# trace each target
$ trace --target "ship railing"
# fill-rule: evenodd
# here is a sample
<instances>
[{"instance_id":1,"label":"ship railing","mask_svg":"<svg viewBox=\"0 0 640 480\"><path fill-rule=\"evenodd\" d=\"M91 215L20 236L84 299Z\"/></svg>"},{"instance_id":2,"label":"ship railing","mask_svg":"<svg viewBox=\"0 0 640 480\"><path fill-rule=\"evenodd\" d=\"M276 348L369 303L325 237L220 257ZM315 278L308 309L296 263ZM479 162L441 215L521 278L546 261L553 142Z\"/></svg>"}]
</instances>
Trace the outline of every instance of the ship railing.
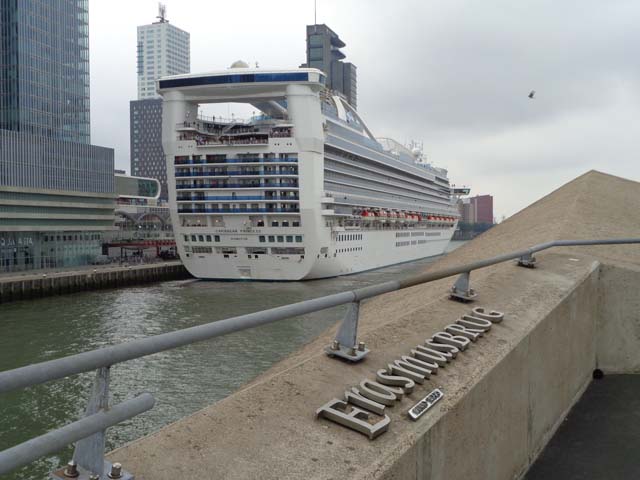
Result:
<instances>
[{"instance_id":1,"label":"ship railing","mask_svg":"<svg viewBox=\"0 0 640 480\"><path fill-rule=\"evenodd\" d=\"M263 196L205 196L203 197L178 197L176 201L183 202L223 201L243 200L244 201L271 201L275 200L284 201L299 201L299 196L269 196L271 197Z\"/></svg>"},{"instance_id":2,"label":"ship railing","mask_svg":"<svg viewBox=\"0 0 640 480\"><path fill-rule=\"evenodd\" d=\"M174 159L174 165L178 166L201 165L220 165L225 166L225 164L248 163L296 163L299 159L296 157L289 157L285 158L238 158L216 159Z\"/></svg>"},{"instance_id":3,"label":"ship railing","mask_svg":"<svg viewBox=\"0 0 640 480\"><path fill-rule=\"evenodd\" d=\"M30 463L38 458L53 453L77 441L72 461L67 466L67 478L77 476L74 472L79 471L84 475L96 475L103 478L105 468L117 473L111 478L131 478L130 474L122 472L119 464L112 465L104 460L105 429L153 408L154 400L150 394L145 393L114 406L108 404L111 366L128 361L236 332L343 305L349 306L332 343L324 349L328 355L356 362L364 358L369 352L364 343L357 340L360 302L384 294L458 275L448 294L453 301L473 302L478 294L470 285L470 272L515 259L518 266L533 268L537 266L536 253L556 247L639 244L640 238L621 238L589 240L558 240L536 245L529 248L442 269L430 271L402 279L385 282L230 318L162 334L145 337L98 349L0 372L0 394L22 389L86 372L97 371L84 418L0 452L0 475ZM65 478L64 472L58 470L52 477Z\"/></svg>"}]
</instances>

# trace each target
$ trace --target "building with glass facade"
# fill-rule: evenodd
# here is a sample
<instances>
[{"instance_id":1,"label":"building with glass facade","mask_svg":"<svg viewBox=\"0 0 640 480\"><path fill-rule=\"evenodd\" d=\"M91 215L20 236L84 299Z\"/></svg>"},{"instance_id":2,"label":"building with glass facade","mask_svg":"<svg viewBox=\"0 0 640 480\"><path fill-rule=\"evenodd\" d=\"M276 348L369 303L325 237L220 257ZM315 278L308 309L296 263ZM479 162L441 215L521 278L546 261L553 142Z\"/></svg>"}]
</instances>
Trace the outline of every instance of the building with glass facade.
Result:
<instances>
[{"instance_id":1,"label":"building with glass facade","mask_svg":"<svg viewBox=\"0 0 640 480\"><path fill-rule=\"evenodd\" d=\"M342 61L347 57L339 50L347 45L325 24L307 25L307 62L303 65L312 68L318 68L326 74L327 88L342 94L349 104L357 109L357 75L356 66L351 63Z\"/></svg>"},{"instance_id":2,"label":"building with glass facade","mask_svg":"<svg viewBox=\"0 0 640 480\"><path fill-rule=\"evenodd\" d=\"M89 99L88 0L0 0L0 272L79 265L89 263L101 253L102 232L113 229L115 199L113 169L113 149L90 145Z\"/></svg>"},{"instance_id":3,"label":"building with glass facade","mask_svg":"<svg viewBox=\"0 0 640 480\"><path fill-rule=\"evenodd\" d=\"M156 178L161 184L160 199L168 200L166 166L161 140L162 118L162 100L156 92L156 80L162 76L189 73L190 69L190 37L189 33L176 27L168 22L162 6L158 22L137 27L137 61L138 99L130 102L130 141L131 175Z\"/></svg>"},{"instance_id":4,"label":"building with glass facade","mask_svg":"<svg viewBox=\"0 0 640 480\"><path fill-rule=\"evenodd\" d=\"M1 0L0 5L0 129L16 131L62 140L90 144L90 138L88 0L63 1L59 0Z\"/></svg>"}]
</instances>

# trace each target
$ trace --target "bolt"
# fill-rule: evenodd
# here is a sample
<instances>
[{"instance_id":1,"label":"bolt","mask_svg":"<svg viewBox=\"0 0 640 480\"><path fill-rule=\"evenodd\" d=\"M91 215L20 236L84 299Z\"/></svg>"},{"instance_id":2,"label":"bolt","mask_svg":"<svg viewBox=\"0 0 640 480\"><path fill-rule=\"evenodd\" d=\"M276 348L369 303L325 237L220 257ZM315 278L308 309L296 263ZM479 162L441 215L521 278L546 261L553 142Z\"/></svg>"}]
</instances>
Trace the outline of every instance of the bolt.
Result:
<instances>
[{"instance_id":1,"label":"bolt","mask_svg":"<svg viewBox=\"0 0 640 480\"><path fill-rule=\"evenodd\" d=\"M122 465L119 463L116 463L112 464L110 473L108 475L109 478L114 479L118 479L122 477Z\"/></svg>"},{"instance_id":2,"label":"bolt","mask_svg":"<svg viewBox=\"0 0 640 480\"><path fill-rule=\"evenodd\" d=\"M68 462L67 466L64 471L64 476L72 478L78 477L79 473L77 469L77 463L73 460L72 460Z\"/></svg>"},{"instance_id":3,"label":"bolt","mask_svg":"<svg viewBox=\"0 0 640 480\"><path fill-rule=\"evenodd\" d=\"M340 346L340 345L337 339L332 342L331 349L334 350L339 350Z\"/></svg>"},{"instance_id":4,"label":"bolt","mask_svg":"<svg viewBox=\"0 0 640 480\"><path fill-rule=\"evenodd\" d=\"M352 356L357 356L356 348L355 347L351 347L349 350L349 355Z\"/></svg>"},{"instance_id":5,"label":"bolt","mask_svg":"<svg viewBox=\"0 0 640 480\"><path fill-rule=\"evenodd\" d=\"M359 342L358 346L358 350L362 352L365 351L365 342Z\"/></svg>"}]
</instances>

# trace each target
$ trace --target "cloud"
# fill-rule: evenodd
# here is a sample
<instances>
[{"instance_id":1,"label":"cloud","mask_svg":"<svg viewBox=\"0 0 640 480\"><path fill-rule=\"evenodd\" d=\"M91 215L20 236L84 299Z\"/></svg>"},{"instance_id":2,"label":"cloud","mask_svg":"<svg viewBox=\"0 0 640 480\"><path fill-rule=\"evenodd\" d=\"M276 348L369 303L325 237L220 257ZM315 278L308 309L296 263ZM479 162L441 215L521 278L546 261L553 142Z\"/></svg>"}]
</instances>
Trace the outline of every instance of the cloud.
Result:
<instances>
[{"instance_id":1,"label":"cloud","mask_svg":"<svg viewBox=\"0 0 640 480\"><path fill-rule=\"evenodd\" d=\"M423 140L428 157L437 165L448 167L452 182L471 184L475 193L491 193L495 196L496 216L509 215L568 180L592 168L640 180L640 168L636 159L640 104L637 88L640 78L640 30L634 22L640 15L640 3L628 0L604 2L598 0L532 1L409 0L394 2L383 0L324 0L318 3L318 22L328 24L347 44L345 54L358 68L358 109L375 134L403 140ZM224 68L239 58L268 67L295 67L305 60L305 25L313 21L313 3L288 0L215 3L200 1L168 2L169 21L192 34L192 72ZM136 26L152 21L157 7L155 1L90 1L93 142L116 148L117 166L129 168L128 102L136 96L135 47ZM526 98L531 89L537 90L536 100Z\"/></svg>"}]
</instances>

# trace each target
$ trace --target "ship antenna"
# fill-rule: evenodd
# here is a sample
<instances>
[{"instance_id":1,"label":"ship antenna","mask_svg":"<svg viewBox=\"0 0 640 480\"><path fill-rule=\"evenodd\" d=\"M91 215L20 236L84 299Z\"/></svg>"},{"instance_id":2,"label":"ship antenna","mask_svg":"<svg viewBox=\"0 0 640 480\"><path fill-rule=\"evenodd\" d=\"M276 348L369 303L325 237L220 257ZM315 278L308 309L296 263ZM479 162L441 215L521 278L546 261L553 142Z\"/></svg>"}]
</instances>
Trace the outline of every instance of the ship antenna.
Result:
<instances>
[{"instance_id":1,"label":"ship antenna","mask_svg":"<svg viewBox=\"0 0 640 480\"><path fill-rule=\"evenodd\" d=\"M317 0L314 0L314 25L317 24Z\"/></svg>"}]
</instances>

